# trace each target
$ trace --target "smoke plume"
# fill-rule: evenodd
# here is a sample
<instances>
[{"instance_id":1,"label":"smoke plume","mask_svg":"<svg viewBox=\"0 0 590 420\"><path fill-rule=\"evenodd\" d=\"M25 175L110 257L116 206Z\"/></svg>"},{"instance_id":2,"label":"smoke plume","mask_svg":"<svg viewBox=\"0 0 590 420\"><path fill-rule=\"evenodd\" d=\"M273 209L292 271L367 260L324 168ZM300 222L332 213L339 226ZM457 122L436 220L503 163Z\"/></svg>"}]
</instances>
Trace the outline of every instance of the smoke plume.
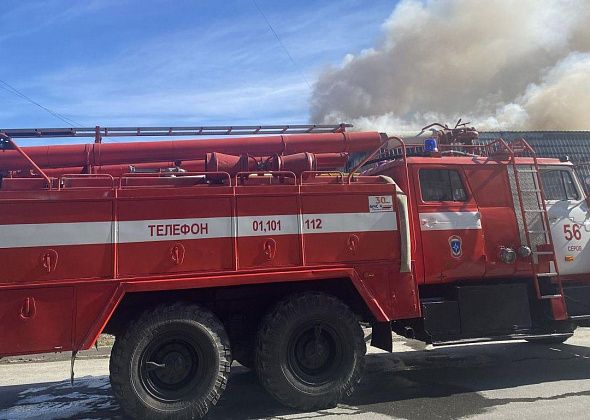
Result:
<instances>
[{"instance_id":1,"label":"smoke plume","mask_svg":"<svg viewBox=\"0 0 590 420\"><path fill-rule=\"evenodd\" d=\"M352 122L357 128L390 131L419 128L433 121L453 122L460 118L471 121L480 130L526 129L531 130L590 130L590 0L401 0L382 26L383 38L378 45L357 55L347 55L339 67L326 69L317 80L311 99L311 119L316 123L341 121Z\"/></svg>"}]
</instances>

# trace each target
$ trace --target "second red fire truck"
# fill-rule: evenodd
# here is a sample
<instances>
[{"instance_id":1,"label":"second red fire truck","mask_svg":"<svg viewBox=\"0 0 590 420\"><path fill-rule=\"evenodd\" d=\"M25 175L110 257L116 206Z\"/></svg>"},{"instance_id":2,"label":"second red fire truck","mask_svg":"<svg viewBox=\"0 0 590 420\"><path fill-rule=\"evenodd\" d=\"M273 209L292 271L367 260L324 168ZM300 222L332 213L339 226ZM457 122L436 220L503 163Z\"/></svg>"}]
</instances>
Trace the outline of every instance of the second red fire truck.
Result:
<instances>
[{"instance_id":1,"label":"second red fire truck","mask_svg":"<svg viewBox=\"0 0 590 420\"><path fill-rule=\"evenodd\" d=\"M523 139L509 144L502 140L480 145L475 129L432 125L415 138L410 151L402 138L375 132L348 132L345 126L295 126L0 130L0 356L62 351L77 352L91 347L102 332L116 336L110 362L111 387L125 413L136 418L191 418L204 416L223 394L233 359L255 370L263 386L283 404L300 409L329 408L354 391L361 378L366 347L361 322L372 326L372 345L392 351L392 332L438 345L512 339L549 343L563 342L572 335L578 322L590 317L590 224L587 200L571 164L565 159L540 159ZM195 136L205 134L239 137L208 140L103 143L103 138L118 136ZM94 136L94 144L20 147L14 139ZM337 172L352 152L366 153L366 158L348 173ZM385 160L374 157L385 147L395 150Z\"/></svg>"}]
</instances>

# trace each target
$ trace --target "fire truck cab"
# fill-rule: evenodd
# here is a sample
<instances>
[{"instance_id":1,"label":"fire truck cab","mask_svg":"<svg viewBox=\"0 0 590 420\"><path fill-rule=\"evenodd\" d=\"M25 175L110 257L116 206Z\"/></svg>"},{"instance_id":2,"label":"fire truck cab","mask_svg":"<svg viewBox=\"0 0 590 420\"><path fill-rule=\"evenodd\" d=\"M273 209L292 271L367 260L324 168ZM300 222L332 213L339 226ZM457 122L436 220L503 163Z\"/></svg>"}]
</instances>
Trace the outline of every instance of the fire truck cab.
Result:
<instances>
[{"instance_id":1,"label":"fire truck cab","mask_svg":"<svg viewBox=\"0 0 590 420\"><path fill-rule=\"evenodd\" d=\"M398 333L437 344L507 338L523 333L555 334L545 338L545 342L566 340L575 327L573 320L586 318L590 313L589 260L586 254L590 225L587 200L571 164L554 159L511 158L504 154L494 157L464 156L463 148L455 148L457 153L434 153L429 156L408 157L381 164L365 173L389 176L400 186L406 186L409 195L414 262L413 271L419 291L422 313L420 326L413 321L393 321ZM565 298L565 308L557 304L563 291ZM543 272L534 272L534 265L544 265ZM545 248L550 239L554 245L554 252ZM519 186L514 177L518 170ZM567 316L562 312L567 306Z\"/></svg>"}]
</instances>

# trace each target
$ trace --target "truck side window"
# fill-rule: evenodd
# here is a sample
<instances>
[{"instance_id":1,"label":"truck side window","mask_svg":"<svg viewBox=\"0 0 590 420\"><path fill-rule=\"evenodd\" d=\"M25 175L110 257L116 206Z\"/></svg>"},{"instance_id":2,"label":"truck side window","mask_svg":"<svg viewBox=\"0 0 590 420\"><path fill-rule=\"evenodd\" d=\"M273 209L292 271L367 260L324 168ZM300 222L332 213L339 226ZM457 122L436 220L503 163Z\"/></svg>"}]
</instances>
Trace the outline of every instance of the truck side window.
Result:
<instances>
[{"instance_id":1,"label":"truck side window","mask_svg":"<svg viewBox=\"0 0 590 420\"><path fill-rule=\"evenodd\" d=\"M580 197L570 172L565 170L550 169L552 170L541 170L541 178L546 200L578 200Z\"/></svg>"},{"instance_id":2,"label":"truck side window","mask_svg":"<svg viewBox=\"0 0 590 420\"><path fill-rule=\"evenodd\" d=\"M462 202L467 201L467 196L458 171L442 169L420 169L419 174L420 184L422 197L422 201L426 202L431 201L457 201Z\"/></svg>"}]
</instances>

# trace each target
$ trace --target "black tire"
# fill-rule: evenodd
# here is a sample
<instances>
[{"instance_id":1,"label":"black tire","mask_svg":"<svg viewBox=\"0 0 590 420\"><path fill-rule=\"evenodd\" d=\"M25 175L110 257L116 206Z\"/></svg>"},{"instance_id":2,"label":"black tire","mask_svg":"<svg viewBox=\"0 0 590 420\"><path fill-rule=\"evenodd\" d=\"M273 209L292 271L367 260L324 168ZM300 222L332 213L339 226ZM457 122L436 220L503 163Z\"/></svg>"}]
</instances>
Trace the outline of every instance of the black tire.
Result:
<instances>
[{"instance_id":1,"label":"black tire","mask_svg":"<svg viewBox=\"0 0 590 420\"><path fill-rule=\"evenodd\" d=\"M570 335L550 337L528 338L526 341L533 344L546 345L550 345L561 344L563 343L573 336L573 334L570 334Z\"/></svg>"},{"instance_id":2,"label":"black tire","mask_svg":"<svg viewBox=\"0 0 590 420\"><path fill-rule=\"evenodd\" d=\"M335 406L344 397L352 394L361 377L366 349L363 332L357 319L347 306L336 298L322 293L313 292L294 295L278 303L263 319L257 339L255 358L257 375L264 388L280 402L289 407L305 410L321 409Z\"/></svg>"},{"instance_id":3,"label":"black tire","mask_svg":"<svg viewBox=\"0 0 590 420\"><path fill-rule=\"evenodd\" d=\"M113 392L124 412L130 417L140 419L160 419L164 418L187 419L204 417L211 406L216 404L226 386L230 370L231 356L229 341L222 324L212 313L196 305L184 304L161 305L145 312L129 325L123 335L117 337L111 354L110 365L110 380Z\"/></svg>"}]
</instances>

